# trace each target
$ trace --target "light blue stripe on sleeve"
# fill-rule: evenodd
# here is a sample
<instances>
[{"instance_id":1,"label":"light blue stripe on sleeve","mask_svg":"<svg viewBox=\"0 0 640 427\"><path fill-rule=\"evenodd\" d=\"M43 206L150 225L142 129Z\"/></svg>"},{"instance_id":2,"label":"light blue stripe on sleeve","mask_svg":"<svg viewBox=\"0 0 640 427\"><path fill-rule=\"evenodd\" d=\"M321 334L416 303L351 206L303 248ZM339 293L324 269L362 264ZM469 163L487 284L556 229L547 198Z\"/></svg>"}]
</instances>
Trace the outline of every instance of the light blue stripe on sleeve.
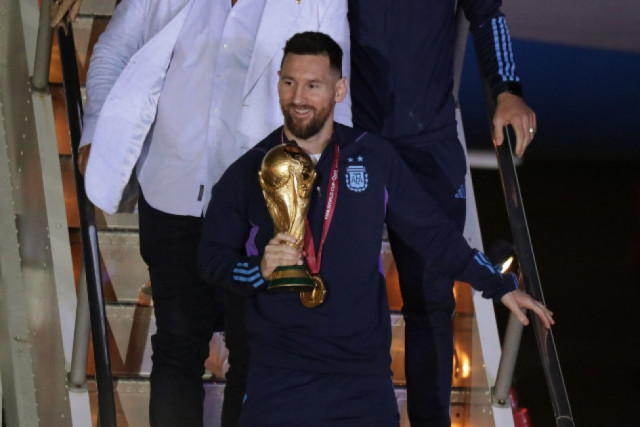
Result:
<instances>
[{"instance_id":1,"label":"light blue stripe on sleeve","mask_svg":"<svg viewBox=\"0 0 640 427\"><path fill-rule=\"evenodd\" d=\"M521 81L515 72L515 62L513 56L512 42L508 28L504 17L500 17L492 19L492 26L494 37L494 43L496 51L496 58L498 65L498 72L503 81Z\"/></svg>"},{"instance_id":2,"label":"light blue stripe on sleeve","mask_svg":"<svg viewBox=\"0 0 640 427\"><path fill-rule=\"evenodd\" d=\"M494 44L499 75L504 79L504 68L503 64L502 53L500 43L500 36L499 21L494 18L491 22L494 40Z\"/></svg>"},{"instance_id":3,"label":"light blue stripe on sleeve","mask_svg":"<svg viewBox=\"0 0 640 427\"><path fill-rule=\"evenodd\" d=\"M245 275L247 275L255 273L257 270L258 272L258 268L257 266L250 269L245 269L236 267L233 271L233 273L247 274Z\"/></svg>"},{"instance_id":4,"label":"light blue stripe on sleeve","mask_svg":"<svg viewBox=\"0 0 640 427\"><path fill-rule=\"evenodd\" d=\"M485 267L490 270L493 274L497 273L495 269L482 253L478 252L474 257L474 258L480 265Z\"/></svg>"}]
</instances>

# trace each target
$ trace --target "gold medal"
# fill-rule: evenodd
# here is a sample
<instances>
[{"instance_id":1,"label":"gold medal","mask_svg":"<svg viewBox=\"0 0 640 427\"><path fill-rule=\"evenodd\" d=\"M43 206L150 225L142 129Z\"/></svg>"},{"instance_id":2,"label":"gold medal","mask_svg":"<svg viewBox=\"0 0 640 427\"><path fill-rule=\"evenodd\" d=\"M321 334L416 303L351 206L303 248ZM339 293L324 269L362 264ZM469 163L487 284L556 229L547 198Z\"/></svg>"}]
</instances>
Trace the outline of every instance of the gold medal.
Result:
<instances>
[{"instance_id":1,"label":"gold medal","mask_svg":"<svg viewBox=\"0 0 640 427\"><path fill-rule=\"evenodd\" d=\"M327 292L326 287L323 282L321 278L317 275L311 275L315 286L313 290L300 292L300 297L302 305L307 308L314 308L322 304L326 297Z\"/></svg>"}]
</instances>

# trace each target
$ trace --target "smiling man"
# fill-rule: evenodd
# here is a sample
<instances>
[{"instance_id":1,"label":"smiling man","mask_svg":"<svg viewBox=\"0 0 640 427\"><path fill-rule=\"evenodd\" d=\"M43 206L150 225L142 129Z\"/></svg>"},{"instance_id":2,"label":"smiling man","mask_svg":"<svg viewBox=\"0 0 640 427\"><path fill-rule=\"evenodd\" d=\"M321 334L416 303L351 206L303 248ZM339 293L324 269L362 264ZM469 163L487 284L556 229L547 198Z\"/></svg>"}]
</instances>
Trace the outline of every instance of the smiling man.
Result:
<instances>
[{"instance_id":1,"label":"smiling man","mask_svg":"<svg viewBox=\"0 0 640 427\"><path fill-rule=\"evenodd\" d=\"M214 187L201 241L199 267L203 279L248 296L246 323L251 339L251 356L246 398L241 417L242 426L398 426L399 417L390 375L390 321L384 278L378 263L384 222L394 226L438 270L470 283L488 298L499 298L526 323L519 307L532 308L548 327L553 322L550 311L517 288L516 276L499 274L480 252L473 250L422 189L391 146L381 138L333 122L334 106L345 98L348 83L341 73L342 50L328 35L313 32L295 34L286 44L277 88L284 117L285 123L233 164ZM312 158L317 158L315 188L310 199L304 252L293 247L294 237L284 233L275 234L258 176L265 153L281 144L294 142ZM309 309L298 293L275 293L265 290L276 266L303 264L326 285L326 299Z\"/></svg>"},{"instance_id":2,"label":"smiling man","mask_svg":"<svg viewBox=\"0 0 640 427\"><path fill-rule=\"evenodd\" d=\"M284 117L284 134L290 140L296 139L299 145L310 154L320 154L331 139L333 128L333 114L335 105L343 100L347 92L347 85L346 78L342 76L340 65L341 51L322 54L298 54L292 52L313 50L302 42L307 40L300 37L300 39L291 39L289 48L293 50L290 55L285 55L279 76L278 89L280 104ZM321 40L326 38L318 34L319 40L314 47L321 49ZM312 36L308 36L309 40L313 40Z\"/></svg>"}]
</instances>

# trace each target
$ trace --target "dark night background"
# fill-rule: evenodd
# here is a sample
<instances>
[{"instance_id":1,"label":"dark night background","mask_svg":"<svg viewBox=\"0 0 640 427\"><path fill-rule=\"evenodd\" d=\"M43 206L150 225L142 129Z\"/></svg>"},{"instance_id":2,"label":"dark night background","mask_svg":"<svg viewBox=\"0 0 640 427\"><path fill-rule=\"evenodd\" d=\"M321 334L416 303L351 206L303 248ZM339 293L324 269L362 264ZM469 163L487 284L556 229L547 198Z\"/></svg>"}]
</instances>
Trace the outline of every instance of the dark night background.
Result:
<instances>
[{"instance_id":1,"label":"dark night background","mask_svg":"<svg viewBox=\"0 0 640 427\"><path fill-rule=\"evenodd\" d=\"M640 379L636 350L640 346L639 321L636 313L640 290L640 53L542 43L514 38L514 55L524 86L525 100L537 112L538 132L518 171L523 200L546 303L554 311L557 324L553 331L576 426L599 426L630 425ZM555 422L533 332L530 327L525 329L515 375L515 386L521 406L528 408L534 427L554 426ZM512 241L498 171L473 169L472 174L485 249L500 240ZM471 148L491 149L487 115L484 106L473 49L470 43L466 55L460 97L467 144ZM497 308L499 322L506 321L505 310Z\"/></svg>"}]
</instances>

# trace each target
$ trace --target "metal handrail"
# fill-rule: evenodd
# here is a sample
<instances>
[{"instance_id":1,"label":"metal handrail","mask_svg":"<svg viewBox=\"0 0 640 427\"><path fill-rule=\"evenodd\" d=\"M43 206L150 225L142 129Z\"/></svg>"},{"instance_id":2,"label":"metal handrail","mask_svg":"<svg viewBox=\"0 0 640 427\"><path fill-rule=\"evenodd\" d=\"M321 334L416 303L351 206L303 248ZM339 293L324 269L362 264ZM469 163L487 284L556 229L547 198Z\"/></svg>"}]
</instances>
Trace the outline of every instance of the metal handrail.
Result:
<instances>
[{"instance_id":1,"label":"metal handrail","mask_svg":"<svg viewBox=\"0 0 640 427\"><path fill-rule=\"evenodd\" d=\"M512 153L513 131L510 126L504 129L505 136L504 143L496 148L499 170L515 247L520 266L520 283L524 285L528 293L538 301L544 302L544 299L527 224ZM535 316L533 327L549 393L556 421L557 427L573 427L574 423L552 331L546 329L540 320ZM492 400L495 406L509 406L509 392L511 388L523 327L515 315L511 313L503 342L503 348L495 383L492 389ZM454 80L453 93L458 106L458 95L462 71L462 65L467 42L469 25L459 4L456 13L456 28L454 48ZM490 119L494 116L496 105L485 77L481 74L486 105Z\"/></svg>"},{"instance_id":2,"label":"metal handrail","mask_svg":"<svg viewBox=\"0 0 640 427\"><path fill-rule=\"evenodd\" d=\"M515 136L511 125L503 128L504 140L502 145L495 147L508 217L520 270L520 282L534 299L544 303L544 298L534 255L512 152ZM538 316L533 316L533 327L557 426L562 427L574 427L573 418L552 331L546 328ZM503 345L503 349L495 386L492 392L492 399L497 406L506 404L513 377L513 374L523 328L516 319L515 314L511 313ZM492 118L495 112L496 104L485 76L481 73L485 102L489 117ZM497 131L492 128L492 134Z\"/></svg>"},{"instance_id":3,"label":"metal handrail","mask_svg":"<svg viewBox=\"0 0 640 427\"><path fill-rule=\"evenodd\" d=\"M69 391L81 391L86 389L89 344L91 334L90 321L90 310L88 296L88 290L86 270L83 259L81 266L79 278L76 311L73 342L70 366L67 376Z\"/></svg>"},{"instance_id":4,"label":"metal handrail","mask_svg":"<svg viewBox=\"0 0 640 427\"><path fill-rule=\"evenodd\" d=\"M80 138L82 131L82 117L83 113L75 46L73 36L72 27L69 23L66 34L63 28L59 28L57 32L60 54L67 114L68 118L73 159L76 194L80 219L84 265L86 273L87 288L93 343L95 366L95 372L98 392L99 418L99 426L104 427L116 426L116 416L112 374L107 329L107 320L104 302L95 214L95 209L86 196L83 178L78 167L78 154Z\"/></svg>"},{"instance_id":5,"label":"metal handrail","mask_svg":"<svg viewBox=\"0 0 640 427\"><path fill-rule=\"evenodd\" d=\"M513 129L509 126L505 131L505 142L500 146L496 146L496 151L505 200L514 243L521 273L522 283L533 298L544 303L544 298L533 251L521 194L512 154ZM557 427L573 427L574 423L567 392L564 382L558 355L552 330L546 328L542 322L537 316L533 316L533 327L556 422ZM510 359L515 361L519 347L519 336L522 332L522 327L515 327L515 315L511 313L509 323L513 330L506 331L512 337L509 341L505 340L501 361ZM510 374L507 378L497 378L496 383L504 384L502 391L494 388L494 401L508 401L508 391L504 389L511 384L513 369L503 368L504 374ZM484 80L485 92L485 99L491 118L495 109L495 103L488 87L488 83ZM499 367L498 376L502 372Z\"/></svg>"},{"instance_id":6,"label":"metal handrail","mask_svg":"<svg viewBox=\"0 0 640 427\"><path fill-rule=\"evenodd\" d=\"M41 11L39 18L38 31L36 42L36 48L35 53L33 74L31 79L33 90L40 92L46 92L49 87L49 72L51 60L51 50L53 30L49 24L49 14L50 0L42 0Z\"/></svg>"}]
</instances>

